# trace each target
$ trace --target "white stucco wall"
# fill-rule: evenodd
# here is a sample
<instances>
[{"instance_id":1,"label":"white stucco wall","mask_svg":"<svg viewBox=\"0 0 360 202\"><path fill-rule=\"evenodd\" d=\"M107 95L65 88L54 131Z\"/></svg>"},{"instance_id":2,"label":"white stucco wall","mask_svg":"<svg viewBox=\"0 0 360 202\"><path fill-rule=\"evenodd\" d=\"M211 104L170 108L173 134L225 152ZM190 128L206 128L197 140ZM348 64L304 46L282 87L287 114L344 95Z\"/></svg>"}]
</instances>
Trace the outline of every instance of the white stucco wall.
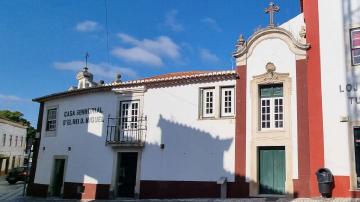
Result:
<instances>
[{"instance_id":1,"label":"white stucco wall","mask_svg":"<svg viewBox=\"0 0 360 202\"><path fill-rule=\"evenodd\" d=\"M235 156L235 118L217 118L213 120L199 120L199 93L201 87L216 87L215 99L216 105L215 110L219 112L220 86L235 86L235 80L210 83L195 84L158 88L150 88L145 91L143 96L139 96L135 99L140 99L140 113L147 116L147 128L146 143L141 156L141 169L140 180L146 180L215 181L224 176L230 181L234 181ZM74 96L50 101L45 103L42 134L35 183L50 184L54 161L54 156L67 156L67 162L64 182L71 182L108 184L112 182L114 163L114 155L117 150L105 145L107 118L109 114L113 117L117 116L118 106L125 95L112 92L101 92L91 94ZM102 107L103 114L93 114L89 116L104 116L104 123L83 124L64 126L64 119L82 118L87 116L78 116L64 117L64 111L83 109L93 107ZM45 131L47 108L58 107L56 135ZM165 144L165 149L160 149L160 143ZM67 151L70 146L72 151Z\"/></svg>"},{"instance_id":2,"label":"white stucco wall","mask_svg":"<svg viewBox=\"0 0 360 202\"><path fill-rule=\"evenodd\" d=\"M15 156L16 157L14 165L15 167L22 166L23 162L24 155L24 151L26 144L26 128L22 127L18 127L11 124L1 123L0 124L0 154L10 157L9 161L9 168L11 168L12 164L13 156ZM0 168L1 171L4 171L6 166L6 162L4 159ZM3 139L5 133L6 135L5 145L3 145ZM12 142L10 147L10 145L10 135L12 135ZM16 139L17 136L18 140L17 144L15 143ZM21 139L24 142L20 143ZM19 157L20 159L20 165L19 162Z\"/></svg>"},{"instance_id":3,"label":"white stucco wall","mask_svg":"<svg viewBox=\"0 0 360 202\"><path fill-rule=\"evenodd\" d=\"M340 92L340 86L345 89L346 84L355 84L360 82L360 73L359 68L351 65L351 59L349 43L350 42L349 33L350 28L360 26L360 2L356 0L335 0L331 1L325 0L319 0L319 15L320 41L322 92L323 122L324 136L324 144L325 166L329 168L336 175L350 175L351 167L350 152L354 152L348 147L353 143L351 138L352 134L352 128L351 123L360 120L359 114L360 106L350 102L347 96L360 96L360 92ZM345 117L350 116L351 122L340 122L341 117Z\"/></svg>"},{"instance_id":4,"label":"white stucco wall","mask_svg":"<svg viewBox=\"0 0 360 202\"><path fill-rule=\"evenodd\" d=\"M199 119L199 96L200 88L212 87L216 87L216 92L215 99L216 103L215 111L220 112L219 104L220 98L219 94L220 86L235 86L235 80L227 81L187 85L159 88L148 89L144 97L144 114L148 116L148 121L147 144L142 155L141 180L148 180L211 181L215 181L222 177L227 177L229 181L234 181L235 155L235 118L219 118L212 120L205 120ZM160 143L165 144L165 149L160 149Z\"/></svg>"},{"instance_id":5,"label":"white stucco wall","mask_svg":"<svg viewBox=\"0 0 360 202\"><path fill-rule=\"evenodd\" d=\"M113 163L113 152L111 147L105 146L107 117L110 113L111 117L116 117L116 109L117 101L114 93L102 93L73 96L44 103L45 105L41 142L39 152L35 183L46 184L50 183L54 161L54 155L67 155L67 161L64 182L80 182L89 183L110 184L111 180L112 167ZM47 132L45 131L46 123L46 117L47 109L54 106L58 107L57 119L57 130L55 136L46 136ZM99 123L83 124L64 126L62 122L66 119L93 117L100 117L104 117L104 123ZM97 113L86 116L87 115L78 116L64 117L64 112L70 110L75 110L93 107L101 107L103 113ZM71 147L71 151L68 151L68 147Z\"/></svg>"},{"instance_id":6,"label":"white stucco wall","mask_svg":"<svg viewBox=\"0 0 360 202\"><path fill-rule=\"evenodd\" d=\"M251 159L251 150L252 128L252 113L251 108L252 104L251 89L251 83L250 83L254 76L260 75L266 73L265 67L268 62L272 62L276 67L276 72L281 73L289 73L291 80L291 95L290 99L291 105L291 116L290 125L291 129L290 131L292 139L292 155L293 179L297 179L298 175L298 164L297 141L297 105L296 82L296 61L295 54L290 50L288 46L283 40L274 38L275 39L267 39L260 42L254 49L247 61L247 99L246 104L247 108L246 119L247 120L246 127L246 166L246 176L250 179L250 173L251 165L255 159Z\"/></svg>"}]
</instances>

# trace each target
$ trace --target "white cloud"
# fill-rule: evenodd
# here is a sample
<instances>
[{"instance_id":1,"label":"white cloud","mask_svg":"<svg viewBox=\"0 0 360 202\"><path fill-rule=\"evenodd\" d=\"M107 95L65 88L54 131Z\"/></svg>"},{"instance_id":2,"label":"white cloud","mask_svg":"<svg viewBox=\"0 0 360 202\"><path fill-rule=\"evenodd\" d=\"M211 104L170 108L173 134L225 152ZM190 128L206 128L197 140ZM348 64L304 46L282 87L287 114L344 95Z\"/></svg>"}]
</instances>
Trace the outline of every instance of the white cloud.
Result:
<instances>
[{"instance_id":1,"label":"white cloud","mask_svg":"<svg viewBox=\"0 0 360 202\"><path fill-rule=\"evenodd\" d=\"M138 78L138 77L137 73L133 70L129 68L115 66L107 63L102 63L96 64L92 63L88 63L88 67L90 72L94 74L94 76L95 76L106 79L111 79L111 81L115 78L116 74L120 73L121 75L129 78L132 79ZM78 71L84 66L84 62L82 61L71 61L69 62L55 62L54 65L55 68L61 70L69 70L77 72Z\"/></svg>"},{"instance_id":2,"label":"white cloud","mask_svg":"<svg viewBox=\"0 0 360 202\"><path fill-rule=\"evenodd\" d=\"M146 64L158 66L162 66L164 64L163 63L162 59L158 56L144 49L138 47L134 47L134 48L127 49L121 48L115 48L112 52L113 55L118 57L130 62L138 62Z\"/></svg>"},{"instance_id":3,"label":"white cloud","mask_svg":"<svg viewBox=\"0 0 360 202\"><path fill-rule=\"evenodd\" d=\"M206 17L202 19L201 22L207 25L212 29L218 32L222 32L222 28L218 25L217 21L216 21L213 19L209 17Z\"/></svg>"},{"instance_id":4,"label":"white cloud","mask_svg":"<svg viewBox=\"0 0 360 202\"><path fill-rule=\"evenodd\" d=\"M176 16L177 18L178 11L174 9L166 13L165 18L165 20L164 25L168 27L173 31L177 32L185 30L184 29L184 27L178 22Z\"/></svg>"},{"instance_id":5,"label":"white cloud","mask_svg":"<svg viewBox=\"0 0 360 202\"><path fill-rule=\"evenodd\" d=\"M32 100L28 99L19 97L14 95L10 95L0 94L0 101L3 102L29 102Z\"/></svg>"},{"instance_id":6,"label":"white cloud","mask_svg":"<svg viewBox=\"0 0 360 202\"><path fill-rule=\"evenodd\" d=\"M215 63L219 62L219 58L213 53L212 53L207 49L200 49L200 57L204 62L209 63Z\"/></svg>"},{"instance_id":7,"label":"white cloud","mask_svg":"<svg viewBox=\"0 0 360 202\"><path fill-rule=\"evenodd\" d=\"M76 25L75 30L79 32L91 32L96 31L100 29L101 29L101 27L97 22L89 20L85 20L87 21L80 22Z\"/></svg>"},{"instance_id":8,"label":"white cloud","mask_svg":"<svg viewBox=\"0 0 360 202\"><path fill-rule=\"evenodd\" d=\"M163 59L166 58L172 59L174 60L179 58L181 54L180 53L180 47L167 36L160 36L155 39L147 39L139 40L134 37L124 33L119 33L118 36L125 44L131 45L134 47L126 49L121 47L113 48L112 54L115 56L130 62L138 62L144 64L150 65L161 66L164 64Z\"/></svg>"}]
</instances>

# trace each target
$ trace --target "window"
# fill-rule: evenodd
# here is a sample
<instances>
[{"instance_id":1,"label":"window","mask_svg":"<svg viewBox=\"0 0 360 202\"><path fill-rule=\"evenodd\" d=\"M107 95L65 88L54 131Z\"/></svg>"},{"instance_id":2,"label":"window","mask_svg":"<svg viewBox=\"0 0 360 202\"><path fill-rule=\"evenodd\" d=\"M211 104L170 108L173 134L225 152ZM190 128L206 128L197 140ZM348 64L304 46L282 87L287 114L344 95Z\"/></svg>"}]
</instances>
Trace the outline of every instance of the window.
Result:
<instances>
[{"instance_id":1,"label":"window","mask_svg":"<svg viewBox=\"0 0 360 202\"><path fill-rule=\"evenodd\" d=\"M139 131L136 129L138 129L139 119L139 101L124 101L119 105L121 106L120 113L120 129L121 127L120 141L131 141L136 140Z\"/></svg>"},{"instance_id":2,"label":"window","mask_svg":"<svg viewBox=\"0 0 360 202\"><path fill-rule=\"evenodd\" d=\"M10 135L9 144L10 147L12 144L12 135Z\"/></svg>"},{"instance_id":3,"label":"window","mask_svg":"<svg viewBox=\"0 0 360 202\"><path fill-rule=\"evenodd\" d=\"M263 129L272 129L283 128L284 117L283 94L283 85L281 84L274 84L276 85L272 85L260 86L260 128Z\"/></svg>"},{"instance_id":4,"label":"window","mask_svg":"<svg viewBox=\"0 0 360 202\"><path fill-rule=\"evenodd\" d=\"M202 117L214 117L215 113L214 104L214 95L215 90L213 89L202 89Z\"/></svg>"},{"instance_id":5,"label":"window","mask_svg":"<svg viewBox=\"0 0 360 202\"><path fill-rule=\"evenodd\" d=\"M6 144L6 134L3 134L2 145L5 146Z\"/></svg>"},{"instance_id":6,"label":"window","mask_svg":"<svg viewBox=\"0 0 360 202\"><path fill-rule=\"evenodd\" d=\"M53 109L49 109L47 113L47 117L46 128L47 131L55 131L56 129L56 123L57 109L55 108Z\"/></svg>"},{"instance_id":7,"label":"window","mask_svg":"<svg viewBox=\"0 0 360 202\"><path fill-rule=\"evenodd\" d=\"M15 147L18 146L18 136L16 136L15 139Z\"/></svg>"},{"instance_id":8,"label":"window","mask_svg":"<svg viewBox=\"0 0 360 202\"><path fill-rule=\"evenodd\" d=\"M21 148L23 145L23 137L21 137L20 144Z\"/></svg>"},{"instance_id":9,"label":"window","mask_svg":"<svg viewBox=\"0 0 360 202\"><path fill-rule=\"evenodd\" d=\"M350 34L351 42L351 48L352 64L355 65L360 65L360 28L355 29L351 30Z\"/></svg>"},{"instance_id":10,"label":"window","mask_svg":"<svg viewBox=\"0 0 360 202\"><path fill-rule=\"evenodd\" d=\"M221 116L234 116L234 87L224 87L222 88L221 89Z\"/></svg>"}]
</instances>

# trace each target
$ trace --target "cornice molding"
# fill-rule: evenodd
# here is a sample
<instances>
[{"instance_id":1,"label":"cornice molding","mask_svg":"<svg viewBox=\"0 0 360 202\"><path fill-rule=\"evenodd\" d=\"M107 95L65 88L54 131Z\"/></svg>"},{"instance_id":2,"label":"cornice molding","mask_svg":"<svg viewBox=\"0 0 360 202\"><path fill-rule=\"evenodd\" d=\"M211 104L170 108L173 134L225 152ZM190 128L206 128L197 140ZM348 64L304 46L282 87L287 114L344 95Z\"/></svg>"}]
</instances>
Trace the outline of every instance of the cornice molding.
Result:
<instances>
[{"instance_id":1,"label":"cornice molding","mask_svg":"<svg viewBox=\"0 0 360 202\"><path fill-rule=\"evenodd\" d=\"M287 44L289 48L297 57L298 58L306 58L306 51L310 48L310 44L301 42L301 41L296 40L292 33L288 31L285 29L278 27L267 27L256 32L242 45L244 46L238 46L237 50L233 53L233 57L235 57L237 65L243 64L245 60L246 59L251 56L252 53L256 46L261 42L268 39L279 39L283 41Z\"/></svg>"}]
</instances>

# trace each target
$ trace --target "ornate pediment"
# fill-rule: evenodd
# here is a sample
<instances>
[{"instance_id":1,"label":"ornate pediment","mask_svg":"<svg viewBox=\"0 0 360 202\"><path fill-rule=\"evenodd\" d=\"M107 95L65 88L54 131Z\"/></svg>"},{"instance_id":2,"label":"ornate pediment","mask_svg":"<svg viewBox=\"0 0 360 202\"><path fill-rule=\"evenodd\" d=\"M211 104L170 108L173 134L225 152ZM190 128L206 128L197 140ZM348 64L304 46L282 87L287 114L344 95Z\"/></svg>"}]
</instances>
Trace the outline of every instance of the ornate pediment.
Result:
<instances>
[{"instance_id":1,"label":"ornate pediment","mask_svg":"<svg viewBox=\"0 0 360 202\"><path fill-rule=\"evenodd\" d=\"M276 67L272 62L268 62L265 67L266 71L266 73L252 77L255 79L257 79L259 84L272 84L282 82L283 79L281 78L288 77L289 77L289 74L287 73L280 73L276 72Z\"/></svg>"}]
</instances>

